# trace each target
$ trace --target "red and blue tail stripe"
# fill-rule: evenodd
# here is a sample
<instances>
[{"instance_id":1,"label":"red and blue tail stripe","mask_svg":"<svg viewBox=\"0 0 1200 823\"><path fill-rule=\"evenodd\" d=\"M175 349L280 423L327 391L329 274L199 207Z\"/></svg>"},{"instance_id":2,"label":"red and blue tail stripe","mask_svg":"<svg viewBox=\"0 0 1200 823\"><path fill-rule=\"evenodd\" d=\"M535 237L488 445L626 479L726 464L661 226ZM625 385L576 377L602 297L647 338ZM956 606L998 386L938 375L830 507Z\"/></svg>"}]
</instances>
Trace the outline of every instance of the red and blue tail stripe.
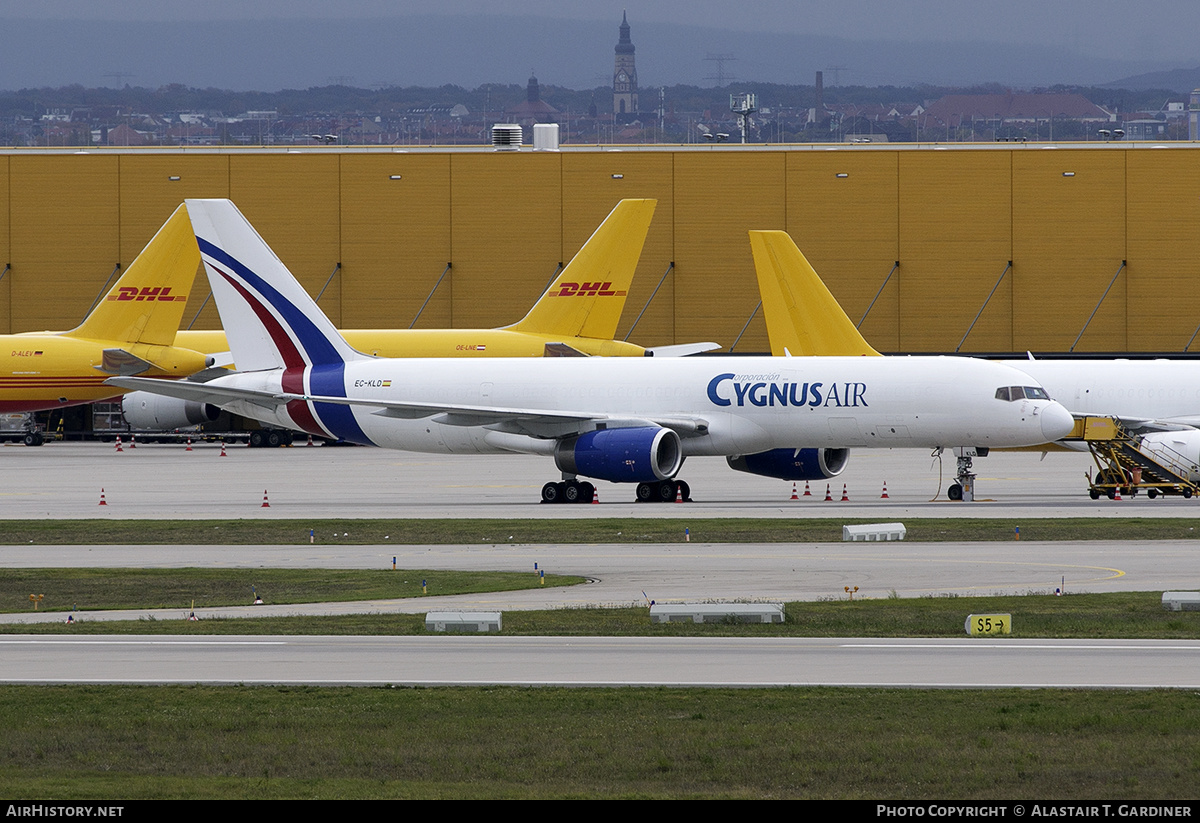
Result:
<instances>
[{"instance_id":1,"label":"red and blue tail stripe","mask_svg":"<svg viewBox=\"0 0 1200 823\"><path fill-rule=\"evenodd\" d=\"M201 237L197 237L200 249L212 269L232 286L252 310L276 348L283 371L283 390L292 393L345 397L345 354L353 351L343 341L330 339L329 334L337 334L330 323L328 332L272 285L226 251ZM293 401L287 404L288 413L299 427L310 433L335 437L357 443L373 445L355 418L350 407L339 404ZM233 355L237 361L238 352L234 350Z\"/></svg>"}]
</instances>

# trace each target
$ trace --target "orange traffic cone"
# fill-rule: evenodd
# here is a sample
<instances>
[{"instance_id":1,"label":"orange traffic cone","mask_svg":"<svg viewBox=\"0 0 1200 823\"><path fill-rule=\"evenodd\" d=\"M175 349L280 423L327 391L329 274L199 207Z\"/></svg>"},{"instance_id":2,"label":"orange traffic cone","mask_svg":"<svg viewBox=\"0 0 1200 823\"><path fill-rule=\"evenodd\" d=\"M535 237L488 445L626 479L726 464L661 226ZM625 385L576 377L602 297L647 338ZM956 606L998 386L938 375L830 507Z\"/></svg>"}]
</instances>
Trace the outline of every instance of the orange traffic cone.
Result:
<instances>
[{"instance_id":1,"label":"orange traffic cone","mask_svg":"<svg viewBox=\"0 0 1200 823\"><path fill-rule=\"evenodd\" d=\"M226 449L226 445L223 441L221 445L220 457L227 457Z\"/></svg>"},{"instance_id":2,"label":"orange traffic cone","mask_svg":"<svg viewBox=\"0 0 1200 823\"><path fill-rule=\"evenodd\" d=\"M260 508L269 508L270 506L267 494L267 490L264 490L264 495L262 504Z\"/></svg>"},{"instance_id":3,"label":"orange traffic cone","mask_svg":"<svg viewBox=\"0 0 1200 823\"><path fill-rule=\"evenodd\" d=\"M100 495L99 506L107 506L104 489L103 486Z\"/></svg>"},{"instance_id":4,"label":"orange traffic cone","mask_svg":"<svg viewBox=\"0 0 1200 823\"><path fill-rule=\"evenodd\" d=\"M887 490L886 481L884 481L882 494L880 499L890 499Z\"/></svg>"},{"instance_id":5,"label":"orange traffic cone","mask_svg":"<svg viewBox=\"0 0 1200 823\"><path fill-rule=\"evenodd\" d=\"M130 449L132 449L136 448L136 444L135 435L131 433L130 444Z\"/></svg>"},{"instance_id":6,"label":"orange traffic cone","mask_svg":"<svg viewBox=\"0 0 1200 823\"><path fill-rule=\"evenodd\" d=\"M1121 490L1119 484L1115 489L1115 495L1113 500L1118 502L1122 501Z\"/></svg>"},{"instance_id":7,"label":"orange traffic cone","mask_svg":"<svg viewBox=\"0 0 1200 823\"><path fill-rule=\"evenodd\" d=\"M123 452L122 443L121 437L118 435L116 439L115 452Z\"/></svg>"},{"instance_id":8,"label":"orange traffic cone","mask_svg":"<svg viewBox=\"0 0 1200 823\"><path fill-rule=\"evenodd\" d=\"M187 440L186 451L193 451L192 446L191 438L189 437Z\"/></svg>"},{"instance_id":9,"label":"orange traffic cone","mask_svg":"<svg viewBox=\"0 0 1200 823\"><path fill-rule=\"evenodd\" d=\"M845 483L843 485L843 492L841 497L840 502L848 502L849 500L847 492L847 487Z\"/></svg>"},{"instance_id":10,"label":"orange traffic cone","mask_svg":"<svg viewBox=\"0 0 1200 823\"><path fill-rule=\"evenodd\" d=\"M806 481L806 484L805 491L802 496L812 496L810 490L808 481Z\"/></svg>"},{"instance_id":11,"label":"orange traffic cone","mask_svg":"<svg viewBox=\"0 0 1200 823\"><path fill-rule=\"evenodd\" d=\"M682 493L682 485L678 484L677 483L676 488L677 494L674 503L683 503L684 501Z\"/></svg>"},{"instance_id":12,"label":"orange traffic cone","mask_svg":"<svg viewBox=\"0 0 1200 823\"><path fill-rule=\"evenodd\" d=\"M831 502L832 500L830 488L830 484L827 484L827 489L826 494L824 500L826 502Z\"/></svg>"},{"instance_id":13,"label":"orange traffic cone","mask_svg":"<svg viewBox=\"0 0 1200 823\"><path fill-rule=\"evenodd\" d=\"M593 495L593 500L590 502L593 504L599 504L598 490L594 486Z\"/></svg>"},{"instance_id":14,"label":"orange traffic cone","mask_svg":"<svg viewBox=\"0 0 1200 823\"><path fill-rule=\"evenodd\" d=\"M797 485L794 481L793 488L790 500L797 501L800 499L797 493Z\"/></svg>"},{"instance_id":15,"label":"orange traffic cone","mask_svg":"<svg viewBox=\"0 0 1200 823\"><path fill-rule=\"evenodd\" d=\"M313 441L312 436L313 435L309 434L307 440L307 446L314 446Z\"/></svg>"}]
</instances>

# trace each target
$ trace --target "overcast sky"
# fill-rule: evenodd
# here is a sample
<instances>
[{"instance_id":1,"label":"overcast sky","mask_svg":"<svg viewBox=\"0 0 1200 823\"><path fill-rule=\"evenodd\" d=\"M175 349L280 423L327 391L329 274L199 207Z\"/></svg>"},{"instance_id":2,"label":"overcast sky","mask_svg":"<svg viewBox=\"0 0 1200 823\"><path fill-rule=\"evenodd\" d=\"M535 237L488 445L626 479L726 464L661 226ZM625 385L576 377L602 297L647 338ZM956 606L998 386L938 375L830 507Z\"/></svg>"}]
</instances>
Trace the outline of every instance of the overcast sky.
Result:
<instances>
[{"instance_id":1,"label":"overcast sky","mask_svg":"<svg viewBox=\"0 0 1200 823\"><path fill-rule=\"evenodd\" d=\"M586 51L593 48L611 55L612 42L599 42L594 24L601 21L614 36L623 11L628 11L641 68L644 57L668 56L662 41L665 26L696 27L716 30L695 56L699 76L705 51L734 51L720 43L720 31L835 38L862 43L919 43L908 65L891 58L897 77L861 76L850 81L865 84L928 82L954 83L952 76L918 76L921 54L933 55L929 43L961 45L968 56L974 44L999 44L1079 55L1093 61L1088 67L1064 65L1061 77L1039 78L1031 82L1105 82L1142 68L1190 68L1200 65L1200 41L1191 24L1198 4L1181 0L815 0L659 0L644 3L607 0L573 3L556 0L440 0L436 3L377 0L208 0L201 3L167 0L0 0L0 57L0 88L75 82L98 86L94 76L62 77L69 70L79 75L128 70L136 85L228 83L203 77L154 77L139 59L140 42L107 42L102 57L89 58L94 72L70 67L70 43L56 56L43 43L10 42L26 35L13 25L9 44L4 43L2 19L179 23L181 33L193 21L363 19L438 14L462 17L464 34L480 17L568 20L588 24L571 36L571 27L554 26L560 42L577 35L580 41L554 44L578 64L586 55L590 66L573 74L565 65L552 65L525 42L514 56L523 77L536 57L545 83L557 81L578 88L596 85L606 69ZM793 82L811 82L811 69L863 59L847 48L845 57L831 49L834 55L796 69ZM325 75L363 74L362 67L324 68L322 78L300 77L290 66L287 75L265 76L252 87L294 77L302 84L322 81ZM965 65L961 82L998 81L1018 84L1026 81L1015 71L1011 77L994 77L996 59L976 73ZM522 79L464 73L435 82L467 84ZM751 80L755 58L741 36L738 68ZM671 54L672 63L646 82L680 82L671 73L685 60ZM230 62L248 57L230 50L208 60ZM1106 71L1102 60L1112 60L1112 77L1098 77ZM1012 61L1035 59L1025 52ZM380 78L357 77L364 84ZM111 39L110 29L97 29ZM950 65L954 73L963 59ZM196 75L195 64L185 70Z\"/></svg>"},{"instance_id":2,"label":"overcast sky","mask_svg":"<svg viewBox=\"0 0 1200 823\"><path fill-rule=\"evenodd\" d=\"M887 0L655 0L641 3L592 0L586 3L565 3L560 0L440 0L436 4L383 0L206 0L202 3L159 0L0 0L0 16L42 19L173 20L209 20L259 18L364 18L436 13L509 16L528 15L587 20L618 20L624 8L639 22L673 22L748 31L779 31L884 41L943 40L952 42L977 40L1063 47L1085 52L1105 51L1128 57L1135 53L1157 60L1180 58L1183 64L1195 63L1200 52L1193 22L1199 7L1185 0Z\"/></svg>"}]
</instances>

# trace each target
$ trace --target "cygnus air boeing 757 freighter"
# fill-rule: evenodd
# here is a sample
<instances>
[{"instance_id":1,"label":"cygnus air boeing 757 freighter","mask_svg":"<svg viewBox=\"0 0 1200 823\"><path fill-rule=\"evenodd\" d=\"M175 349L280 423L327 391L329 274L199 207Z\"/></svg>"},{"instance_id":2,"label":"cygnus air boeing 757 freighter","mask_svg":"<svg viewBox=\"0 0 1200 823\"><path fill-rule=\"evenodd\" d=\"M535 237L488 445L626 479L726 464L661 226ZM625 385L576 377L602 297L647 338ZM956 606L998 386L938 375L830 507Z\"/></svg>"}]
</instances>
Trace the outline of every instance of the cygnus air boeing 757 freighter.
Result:
<instances>
[{"instance_id":1,"label":"cygnus air boeing 757 freighter","mask_svg":"<svg viewBox=\"0 0 1200 823\"><path fill-rule=\"evenodd\" d=\"M668 500L688 493L678 474L685 457L714 455L780 464L780 471L795 472L795 462L806 460L814 477L824 476L819 450L855 447L1024 446L1055 440L1071 430L1072 417L1014 368L978 360L946 357L588 358L432 360L375 358L352 349L231 202L224 200L188 200L187 205L238 372L202 382L112 378L112 384L213 404L261 421L352 442L420 452L477 454L519 452L552 456L564 479L545 484L542 501L591 500L591 484L579 477L637 484L639 500ZM997 399L998 387L1026 386L1019 402Z\"/></svg>"}]
</instances>

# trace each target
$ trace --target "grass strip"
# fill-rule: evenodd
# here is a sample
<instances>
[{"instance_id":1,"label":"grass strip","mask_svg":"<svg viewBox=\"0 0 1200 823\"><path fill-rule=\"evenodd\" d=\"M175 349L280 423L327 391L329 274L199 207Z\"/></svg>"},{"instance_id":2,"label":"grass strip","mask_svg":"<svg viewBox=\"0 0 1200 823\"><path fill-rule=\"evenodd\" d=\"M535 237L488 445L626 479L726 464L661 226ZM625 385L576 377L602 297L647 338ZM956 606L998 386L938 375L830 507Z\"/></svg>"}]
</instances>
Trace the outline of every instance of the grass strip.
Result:
<instances>
[{"instance_id":1,"label":"grass strip","mask_svg":"<svg viewBox=\"0 0 1200 823\"><path fill-rule=\"evenodd\" d=\"M1041 638L1200 639L1200 612L1169 612L1162 609L1160 592L1126 592L1079 595L928 598L787 603L784 624L688 623L651 624L646 608L594 608L504 612L504 635L560 636L735 637L963 637L967 614L1011 613L1014 638ZM0 634L257 635L425 635L424 614L364 614L360 615L276 617L245 619L210 619L190 623L181 619L108 622L82 620L75 623L0 624Z\"/></svg>"},{"instance_id":2,"label":"grass strip","mask_svg":"<svg viewBox=\"0 0 1200 823\"><path fill-rule=\"evenodd\" d=\"M808 510L798 507L795 518L679 518L482 519L158 520L8 520L0 524L0 545L32 544L43 545L285 545L308 544L310 528L321 545L408 544L498 544L680 543L688 527L692 541L714 543L816 543L841 542L843 525L879 522L888 514L873 518L806 517ZM904 518L909 542L962 542L1014 540L1019 527L1022 540L1175 540L1200 538L1200 518Z\"/></svg>"},{"instance_id":3,"label":"grass strip","mask_svg":"<svg viewBox=\"0 0 1200 823\"><path fill-rule=\"evenodd\" d=\"M272 569L257 568L205 569L16 568L0 570L0 613L28 612L33 608L30 595L43 595L37 609L44 611L124 609L199 608L253 604L256 593L270 604L315 603L403 598L519 590L540 586L534 573L421 570ZM544 585L565 586L584 582L584 578L547 574Z\"/></svg>"},{"instance_id":4,"label":"grass strip","mask_svg":"<svg viewBox=\"0 0 1200 823\"><path fill-rule=\"evenodd\" d=\"M975 691L808 688L741 690L498 688L285 688L0 686L0 781L9 800L183 798L890 798L898 800L1078 799L1091 801L1194 798L1200 785L1200 696L1176 691Z\"/></svg>"}]
</instances>

